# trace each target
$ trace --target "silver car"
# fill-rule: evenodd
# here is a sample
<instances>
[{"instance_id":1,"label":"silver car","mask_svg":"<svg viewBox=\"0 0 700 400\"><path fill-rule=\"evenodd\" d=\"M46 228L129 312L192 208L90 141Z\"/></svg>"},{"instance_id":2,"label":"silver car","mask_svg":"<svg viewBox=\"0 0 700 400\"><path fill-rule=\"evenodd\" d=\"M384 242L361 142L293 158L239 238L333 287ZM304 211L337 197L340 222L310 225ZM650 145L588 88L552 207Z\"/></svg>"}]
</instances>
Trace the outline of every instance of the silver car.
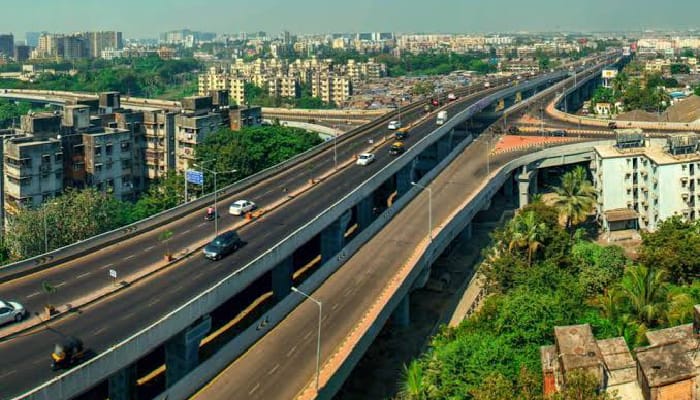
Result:
<instances>
[{"instance_id":1,"label":"silver car","mask_svg":"<svg viewBox=\"0 0 700 400\"><path fill-rule=\"evenodd\" d=\"M22 320L26 315L26 311L24 307L19 303L12 301L0 301L0 325L12 322L18 322Z\"/></svg>"}]
</instances>

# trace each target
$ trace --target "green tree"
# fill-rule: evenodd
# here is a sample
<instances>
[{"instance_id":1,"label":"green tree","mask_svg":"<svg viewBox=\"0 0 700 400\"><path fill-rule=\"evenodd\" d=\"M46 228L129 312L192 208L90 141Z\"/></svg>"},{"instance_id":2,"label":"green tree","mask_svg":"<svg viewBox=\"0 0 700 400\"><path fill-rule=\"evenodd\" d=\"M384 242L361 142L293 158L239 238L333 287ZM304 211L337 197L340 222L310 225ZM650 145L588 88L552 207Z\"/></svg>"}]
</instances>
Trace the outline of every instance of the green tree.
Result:
<instances>
[{"instance_id":1,"label":"green tree","mask_svg":"<svg viewBox=\"0 0 700 400\"><path fill-rule=\"evenodd\" d=\"M642 233L643 240L640 251L640 262L645 265L661 269L666 273L671 282L677 283L692 282L700 273L700 227L698 223L684 221L679 215L663 221L654 233Z\"/></svg>"},{"instance_id":2,"label":"green tree","mask_svg":"<svg viewBox=\"0 0 700 400\"><path fill-rule=\"evenodd\" d=\"M648 327L657 325L660 320L664 316L666 301L666 285L664 279L664 272L643 266L635 266L627 269L620 283L619 288L621 294L627 301L634 316Z\"/></svg>"},{"instance_id":3,"label":"green tree","mask_svg":"<svg viewBox=\"0 0 700 400\"><path fill-rule=\"evenodd\" d=\"M582 370L573 370L566 373L566 384L561 391L555 394L550 398L553 400L613 400L620 399L615 395L600 390L602 382L592 374Z\"/></svg>"},{"instance_id":4,"label":"green tree","mask_svg":"<svg viewBox=\"0 0 700 400\"><path fill-rule=\"evenodd\" d=\"M536 253L543 245L543 241L547 232L547 226L543 223L537 220L537 216L534 212L530 211L525 213L520 213L513 219L511 240L508 245L509 250L520 249L525 249L527 256L528 266L532 266L533 257Z\"/></svg>"},{"instance_id":5,"label":"green tree","mask_svg":"<svg viewBox=\"0 0 700 400\"><path fill-rule=\"evenodd\" d=\"M561 184L553 188L556 195L555 205L559 209L561 214L566 220L565 226L570 232L573 237L573 226L585 221L588 215L592 210L595 203L595 189L587 178L585 169L579 165L576 168L566 173L562 177Z\"/></svg>"}]
</instances>

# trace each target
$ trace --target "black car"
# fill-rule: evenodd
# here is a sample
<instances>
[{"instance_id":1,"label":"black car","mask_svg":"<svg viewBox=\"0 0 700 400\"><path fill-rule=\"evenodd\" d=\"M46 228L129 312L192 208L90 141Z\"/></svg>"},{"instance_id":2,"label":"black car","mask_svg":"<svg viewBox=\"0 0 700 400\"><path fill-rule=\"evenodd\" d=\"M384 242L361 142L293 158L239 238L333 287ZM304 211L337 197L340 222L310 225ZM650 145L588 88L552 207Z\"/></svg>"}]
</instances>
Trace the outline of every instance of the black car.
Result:
<instances>
[{"instance_id":1,"label":"black car","mask_svg":"<svg viewBox=\"0 0 700 400\"><path fill-rule=\"evenodd\" d=\"M218 260L235 251L243 245L243 242L240 238L235 230L231 230L223 233L214 238L209 244L204 247L203 252L205 257L212 260Z\"/></svg>"},{"instance_id":2,"label":"black car","mask_svg":"<svg viewBox=\"0 0 700 400\"><path fill-rule=\"evenodd\" d=\"M551 136L558 137L563 137L567 136L567 132L564 130L556 130L551 132Z\"/></svg>"}]
</instances>

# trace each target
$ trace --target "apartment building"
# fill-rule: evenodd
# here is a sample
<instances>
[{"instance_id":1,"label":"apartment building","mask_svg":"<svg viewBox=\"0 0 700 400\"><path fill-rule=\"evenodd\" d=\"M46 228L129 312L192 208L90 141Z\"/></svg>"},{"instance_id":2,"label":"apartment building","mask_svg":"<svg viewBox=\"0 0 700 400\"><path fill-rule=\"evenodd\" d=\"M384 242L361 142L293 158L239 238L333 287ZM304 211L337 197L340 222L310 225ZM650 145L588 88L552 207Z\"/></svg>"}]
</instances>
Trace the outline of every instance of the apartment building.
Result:
<instances>
[{"instance_id":1,"label":"apartment building","mask_svg":"<svg viewBox=\"0 0 700 400\"><path fill-rule=\"evenodd\" d=\"M595 187L597 191L597 215L606 231L641 228L650 231L656 230L662 221L676 215L692 221L700 218L700 142L696 136L687 134L674 135L664 140L646 140L641 133L619 133L616 145L595 146L595 157L592 167Z\"/></svg>"},{"instance_id":2,"label":"apartment building","mask_svg":"<svg viewBox=\"0 0 700 400\"><path fill-rule=\"evenodd\" d=\"M271 97L296 98L300 96L300 88L299 81L296 77L282 76L276 76L278 77L273 77L267 80L268 95Z\"/></svg>"},{"instance_id":3,"label":"apartment building","mask_svg":"<svg viewBox=\"0 0 700 400\"><path fill-rule=\"evenodd\" d=\"M132 132L126 129L95 127L82 134L86 177L86 185L112 194L119 200L132 200L136 198L132 177L132 171L134 155L133 137Z\"/></svg>"},{"instance_id":4,"label":"apartment building","mask_svg":"<svg viewBox=\"0 0 700 400\"><path fill-rule=\"evenodd\" d=\"M193 96L182 99L182 104L183 108L182 113L175 116L175 131L176 153L177 159L175 167L177 171L182 173L193 164L196 162L195 149L196 145L201 144L207 136L223 127L228 125L228 111L224 109L219 109L215 107L211 96ZM224 118L224 113L226 116L226 121Z\"/></svg>"},{"instance_id":5,"label":"apartment building","mask_svg":"<svg viewBox=\"0 0 700 400\"><path fill-rule=\"evenodd\" d=\"M312 95L319 98L325 102L332 102L339 106L345 103L353 93L352 88L352 83L350 78L344 76L328 75L316 74L312 80Z\"/></svg>"},{"instance_id":6,"label":"apartment building","mask_svg":"<svg viewBox=\"0 0 700 400\"><path fill-rule=\"evenodd\" d=\"M14 37L12 33L8 34L0 34L0 54L4 55L4 56L9 58L14 56Z\"/></svg>"},{"instance_id":7,"label":"apartment building","mask_svg":"<svg viewBox=\"0 0 700 400\"><path fill-rule=\"evenodd\" d=\"M144 143L145 141L144 150L145 177L150 180L163 178L167 172L175 169L176 162L175 145L175 118L177 113L173 112L159 111L144 111L143 129Z\"/></svg>"},{"instance_id":8,"label":"apartment building","mask_svg":"<svg viewBox=\"0 0 700 400\"><path fill-rule=\"evenodd\" d=\"M109 49L114 50L119 50L123 48L123 43L122 32L112 31L101 31L97 32L85 32L84 36L86 39L87 51L90 58L98 58L102 57L102 52Z\"/></svg>"}]
</instances>

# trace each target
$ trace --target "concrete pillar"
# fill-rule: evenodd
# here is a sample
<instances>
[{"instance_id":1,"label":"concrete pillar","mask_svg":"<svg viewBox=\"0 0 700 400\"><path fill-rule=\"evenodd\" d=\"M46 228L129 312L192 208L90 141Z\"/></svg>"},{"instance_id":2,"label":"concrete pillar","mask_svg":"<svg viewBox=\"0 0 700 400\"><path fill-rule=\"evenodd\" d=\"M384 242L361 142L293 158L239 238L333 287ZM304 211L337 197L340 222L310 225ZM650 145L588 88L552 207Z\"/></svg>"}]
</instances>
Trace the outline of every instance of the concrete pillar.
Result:
<instances>
[{"instance_id":1,"label":"concrete pillar","mask_svg":"<svg viewBox=\"0 0 700 400\"><path fill-rule=\"evenodd\" d=\"M489 200L485 202L483 206L482 206L480 211L486 211L491 207L492 199L489 199Z\"/></svg>"},{"instance_id":2,"label":"concrete pillar","mask_svg":"<svg viewBox=\"0 0 700 400\"><path fill-rule=\"evenodd\" d=\"M411 183L413 180L413 163L410 163L397 172L396 176L397 196L400 197L410 190L412 186Z\"/></svg>"},{"instance_id":3,"label":"concrete pillar","mask_svg":"<svg viewBox=\"0 0 700 400\"><path fill-rule=\"evenodd\" d=\"M410 325L410 292L404 296L404 297L399 303L394 311L392 315L392 322L396 325L400 327L406 327Z\"/></svg>"},{"instance_id":4,"label":"concrete pillar","mask_svg":"<svg viewBox=\"0 0 700 400\"><path fill-rule=\"evenodd\" d=\"M513 199L514 183L514 181L512 175L509 175L507 179L505 181L502 190L503 188L503 193L506 198L510 201Z\"/></svg>"},{"instance_id":5,"label":"concrete pillar","mask_svg":"<svg viewBox=\"0 0 700 400\"><path fill-rule=\"evenodd\" d=\"M272 288L274 297L276 301L279 301L289 294L293 285L293 276L294 268L293 257L289 256L283 261L277 265L272 270Z\"/></svg>"},{"instance_id":6,"label":"concrete pillar","mask_svg":"<svg viewBox=\"0 0 700 400\"><path fill-rule=\"evenodd\" d=\"M166 376L166 387L170 387L195 368L198 364L198 353L201 340L208 334L211 329L211 317L207 314L199 321L170 339L165 344Z\"/></svg>"},{"instance_id":7,"label":"concrete pillar","mask_svg":"<svg viewBox=\"0 0 700 400\"><path fill-rule=\"evenodd\" d=\"M451 142L451 134L447 134L437 142L437 159L438 163L445 159L448 156L452 149Z\"/></svg>"},{"instance_id":8,"label":"concrete pillar","mask_svg":"<svg viewBox=\"0 0 700 400\"><path fill-rule=\"evenodd\" d=\"M529 204L530 186L530 180L531 172L527 171L527 167L523 167L522 173L518 174L517 180L518 178L519 200L519 208L523 208L525 206Z\"/></svg>"},{"instance_id":9,"label":"concrete pillar","mask_svg":"<svg viewBox=\"0 0 700 400\"><path fill-rule=\"evenodd\" d=\"M137 374L136 365L132 364L121 369L108 378L108 396L110 400L131 400L136 398Z\"/></svg>"},{"instance_id":10,"label":"concrete pillar","mask_svg":"<svg viewBox=\"0 0 700 400\"><path fill-rule=\"evenodd\" d=\"M321 249L322 263L324 263L332 258L339 253L345 244L345 240L344 235L348 225L352 216L351 210L348 210L337 220L332 223L321 232Z\"/></svg>"},{"instance_id":11,"label":"concrete pillar","mask_svg":"<svg viewBox=\"0 0 700 400\"><path fill-rule=\"evenodd\" d=\"M360 231L368 227L373 221L375 216L373 214L374 202L373 195L369 195L369 196L363 199L356 205L357 209L357 222L359 226Z\"/></svg>"}]
</instances>

